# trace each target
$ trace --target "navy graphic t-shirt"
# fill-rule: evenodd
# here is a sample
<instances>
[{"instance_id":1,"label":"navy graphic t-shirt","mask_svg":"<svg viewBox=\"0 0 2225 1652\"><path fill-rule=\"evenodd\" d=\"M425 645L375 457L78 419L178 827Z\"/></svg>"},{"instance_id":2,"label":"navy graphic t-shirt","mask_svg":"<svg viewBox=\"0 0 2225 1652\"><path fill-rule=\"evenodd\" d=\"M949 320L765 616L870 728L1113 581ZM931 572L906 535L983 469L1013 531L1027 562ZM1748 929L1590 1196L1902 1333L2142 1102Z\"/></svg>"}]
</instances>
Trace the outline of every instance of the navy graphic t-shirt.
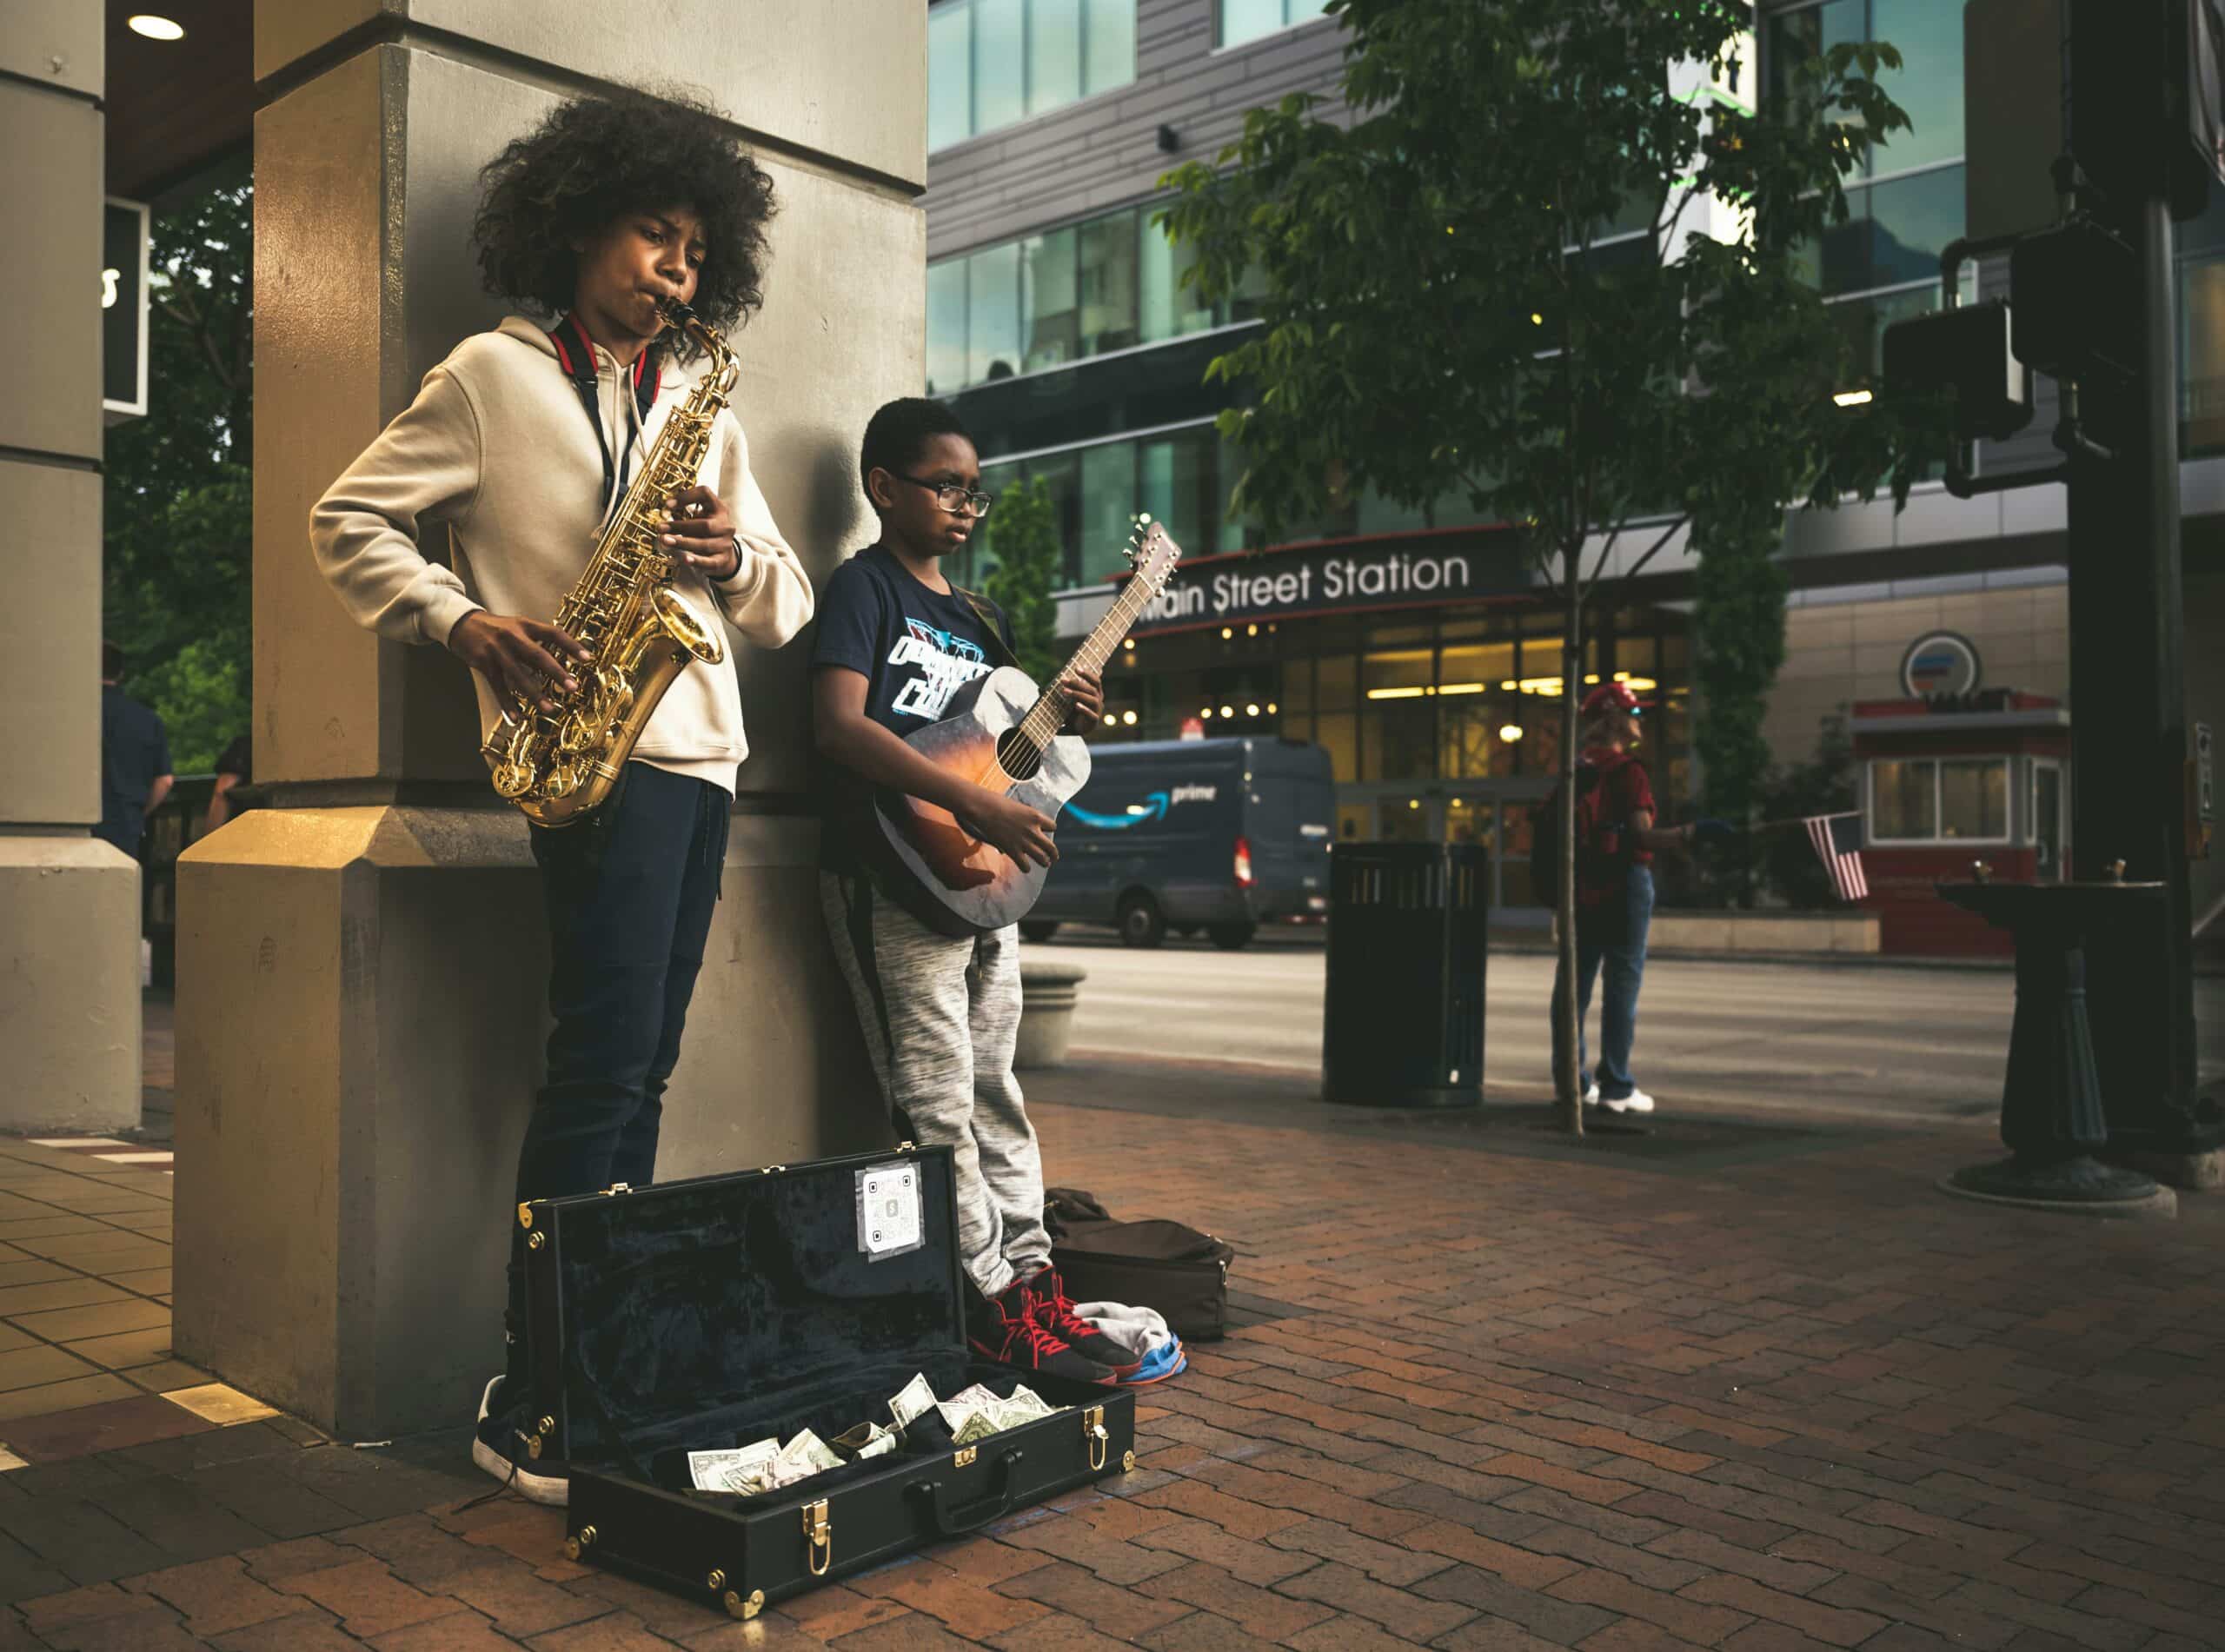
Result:
<instances>
[{"instance_id":1,"label":"navy graphic t-shirt","mask_svg":"<svg viewBox=\"0 0 2225 1652\"><path fill-rule=\"evenodd\" d=\"M979 616L960 595L933 591L920 582L887 549L878 544L856 554L833 573L820 597L812 667L846 667L867 678L865 713L900 737L943 717L958 690L993 669L1008 654L999 651ZM880 835L871 819L873 787L840 764L821 760L820 782L826 809L821 865L843 872L868 865ZM1011 647L1010 626L1000 611L985 600L1006 650Z\"/></svg>"}]
</instances>

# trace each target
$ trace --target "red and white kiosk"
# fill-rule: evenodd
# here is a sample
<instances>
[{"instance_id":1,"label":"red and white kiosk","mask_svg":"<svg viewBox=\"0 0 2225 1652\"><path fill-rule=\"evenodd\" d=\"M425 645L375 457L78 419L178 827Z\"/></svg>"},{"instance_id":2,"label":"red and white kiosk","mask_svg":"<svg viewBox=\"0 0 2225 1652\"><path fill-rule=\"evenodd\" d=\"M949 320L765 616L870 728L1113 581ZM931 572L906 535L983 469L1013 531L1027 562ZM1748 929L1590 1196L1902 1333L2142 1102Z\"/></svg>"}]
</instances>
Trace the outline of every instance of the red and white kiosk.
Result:
<instances>
[{"instance_id":1,"label":"red and white kiosk","mask_svg":"<svg viewBox=\"0 0 2225 1652\"><path fill-rule=\"evenodd\" d=\"M1849 723L1854 754L1860 766L1868 906L1881 915L1881 951L1905 955L2006 957L2013 952L2009 933L1937 897L1938 882L1968 880L1975 861L1984 861L1996 882L2053 882L2068 872L2069 713L2053 698L2004 688L1918 693L1900 700L1856 702ZM1916 666L1945 647L1940 638L1926 638L1910 649L1903 680L1915 688L1927 680ZM1969 655L1966 678L1976 679L1976 654L1962 638L1951 640Z\"/></svg>"}]
</instances>

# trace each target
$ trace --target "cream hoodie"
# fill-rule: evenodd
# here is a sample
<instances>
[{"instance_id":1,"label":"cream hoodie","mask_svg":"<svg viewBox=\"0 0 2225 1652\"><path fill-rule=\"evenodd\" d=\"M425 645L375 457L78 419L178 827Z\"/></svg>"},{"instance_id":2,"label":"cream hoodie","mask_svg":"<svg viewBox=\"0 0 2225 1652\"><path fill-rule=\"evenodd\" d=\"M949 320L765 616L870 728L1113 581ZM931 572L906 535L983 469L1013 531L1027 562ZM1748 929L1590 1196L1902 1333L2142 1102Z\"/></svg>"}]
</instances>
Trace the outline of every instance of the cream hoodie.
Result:
<instances>
[{"instance_id":1,"label":"cream hoodie","mask_svg":"<svg viewBox=\"0 0 2225 1652\"><path fill-rule=\"evenodd\" d=\"M471 335L426 377L416 398L333 484L310 514L310 540L319 567L349 613L360 623L395 641L445 643L457 620L475 609L549 621L590 558L607 509L601 449L548 335L532 321L512 315L495 331ZM678 594L707 621L719 614L756 646L775 648L793 637L814 614L813 588L749 471L745 435L731 411L720 414L699 480L720 496L738 524L740 566L734 580L714 585L689 568L676 575ZM634 754L655 766L710 781L732 793L746 745L733 646L716 667L694 662L675 680L648 723ZM614 458L630 432L629 373L596 348L598 401ZM679 368L669 361L644 428L634 437L631 473L636 475L667 415L688 393L703 364ZM420 522L448 524L453 568L427 561L417 546ZM475 672L483 733L500 718L493 689Z\"/></svg>"}]
</instances>

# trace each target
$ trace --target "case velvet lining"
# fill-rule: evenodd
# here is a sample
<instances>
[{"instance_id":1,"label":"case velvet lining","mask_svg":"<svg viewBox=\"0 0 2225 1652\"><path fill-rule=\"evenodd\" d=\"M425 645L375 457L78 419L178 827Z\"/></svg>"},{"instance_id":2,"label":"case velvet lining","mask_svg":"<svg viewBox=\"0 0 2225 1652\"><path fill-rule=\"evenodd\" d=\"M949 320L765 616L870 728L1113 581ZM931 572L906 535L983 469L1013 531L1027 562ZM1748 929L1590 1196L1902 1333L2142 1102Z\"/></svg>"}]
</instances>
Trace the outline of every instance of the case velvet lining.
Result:
<instances>
[{"instance_id":1,"label":"case velvet lining","mask_svg":"<svg viewBox=\"0 0 2225 1652\"><path fill-rule=\"evenodd\" d=\"M873 1261L859 1248L853 1161L751 1178L728 1176L667 1185L565 1209L561 1229L569 1457L589 1467L615 1458L666 1484L665 1461L679 1463L678 1485L687 1484L684 1450L729 1446L809 1425L826 1438L865 1419L887 1422L886 1401L916 1371L925 1371L942 1397L969 1382L948 1211L952 1210L948 1153L918 1154L925 1246Z\"/></svg>"}]
</instances>

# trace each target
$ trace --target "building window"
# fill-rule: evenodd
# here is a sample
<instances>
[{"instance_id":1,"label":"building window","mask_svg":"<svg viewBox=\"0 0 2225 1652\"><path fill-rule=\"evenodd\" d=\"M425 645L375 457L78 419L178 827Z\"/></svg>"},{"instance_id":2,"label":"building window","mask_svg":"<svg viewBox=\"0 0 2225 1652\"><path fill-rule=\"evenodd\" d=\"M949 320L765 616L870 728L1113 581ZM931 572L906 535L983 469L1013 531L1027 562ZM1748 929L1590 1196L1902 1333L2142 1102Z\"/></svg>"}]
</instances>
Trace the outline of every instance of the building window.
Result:
<instances>
[{"instance_id":1,"label":"building window","mask_svg":"<svg viewBox=\"0 0 2225 1652\"><path fill-rule=\"evenodd\" d=\"M1762 43L1764 95L1780 101L1790 87L1795 66L1841 43L1869 40L1890 43L1902 52L1903 67L1882 75L1883 88L1908 112L1913 127L1867 150L1857 173L1845 180L1850 216L1804 251L1809 276L1831 302L1853 348L1857 370L1878 371L1883 329L1890 322L1939 308L1939 256L1947 244L1963 234L1966 223L1961 7L1925 0L1803 0L1770 10Z\"/></svg>"},{"instance_id":2,"label":"building window","mask_svg":"<svg viewBox=\"0 0 2225 1652\"><path fill-rule=\"evenodd\" d=\"M1318 18L1326 9L1326 0L1217 0L1216 45L1224 48L1235 46Z\"/></svg>"},{"instance_id":3,"label":"building window","mask_svg":"<svg viewBox=\"0 0 2225 1652\"><path fill-rule=\"evenodd\" d=\"M1172 245L1154 222L1157 207L1128 208L1098 218L940 261L928 267L928 394L946 396L987 381L1146 344L1167 342L1250 317L1255 307L1244 292L1220 306L1206 304L1180 285L1180 274L1194 261L1189 248Z\"/></svg>"},{"instance_id":4,"label":"building window","mask_svg":"<svg viewBox=\"0 0 2225 1652\"><path fill-rule=\"evenodd\" d=\"M1879 843L1956 842L1998 844L2009 841L2009 758L1877 759L1870 762L1870 839Z\"/></svg>"},{"instance_id":5,"label":"building window","mask_svg":"<svg viewBox=\"0 0 2225 1652\"><path fill-rule=\"evenodd\" d=\"M931 152L1134 81L1136 0L943 0L933 6L928 19L929 148Z\"/></svg>"}]
</instances>

